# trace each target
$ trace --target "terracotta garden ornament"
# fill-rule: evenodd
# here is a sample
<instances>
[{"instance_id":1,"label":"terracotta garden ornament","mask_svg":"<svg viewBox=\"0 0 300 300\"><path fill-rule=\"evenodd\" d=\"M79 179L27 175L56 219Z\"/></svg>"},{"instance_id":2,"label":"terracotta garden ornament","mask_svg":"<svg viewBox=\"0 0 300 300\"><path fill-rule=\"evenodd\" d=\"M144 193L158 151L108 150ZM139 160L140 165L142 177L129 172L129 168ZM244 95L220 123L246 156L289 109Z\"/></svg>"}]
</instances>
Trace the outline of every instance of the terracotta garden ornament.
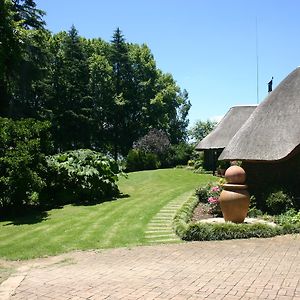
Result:
<instances>
[{"instance_id":1,"label":"terracotta garden ornament","mask_svg":"<svg viewBox=\"0 0 300 300\"><path fill-rule=\"evenodd\" d=\"M246 176L245 172L241 167L237 166L231 166L226 170L225 174L225 178L227 183L223 185L223 190L220 196L219 201L223 216L226 221L230 221L236 223L243 223L247 215L250 201L250 196L247 190L247 185L245 185Z\"/></svg>"}]
</instances>

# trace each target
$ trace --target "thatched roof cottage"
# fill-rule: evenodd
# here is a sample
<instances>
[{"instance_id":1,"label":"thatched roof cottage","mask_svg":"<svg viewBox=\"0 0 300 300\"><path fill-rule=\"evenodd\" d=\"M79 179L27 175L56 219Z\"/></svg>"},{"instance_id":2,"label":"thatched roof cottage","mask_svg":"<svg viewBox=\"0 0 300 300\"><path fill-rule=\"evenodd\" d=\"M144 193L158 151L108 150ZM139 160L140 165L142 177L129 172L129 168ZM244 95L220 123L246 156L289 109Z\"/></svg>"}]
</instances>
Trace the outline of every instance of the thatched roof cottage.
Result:
<instances>
[{"instance_id":1,"label":"thatched roof cottage","mask_svg":"<svg viewBox=\"0 0 300 300\"><path fill-rule=\"evenodd\" d=\"M241 160L248 176L248 182L250 189L255 190L277 185L290 188L296 194L300 192L300 66L285 78L267 97L255 110L237 133L232 138L220 156L218 160Z\"/></svg>"},{"instance_id":2,"label":"thatched roof cottage","mask_svg":"<svg viewBox=\"0 0 300 300\"><path fill-rule=\"evenodd\" d=\"M205 168L210 170L214 170L218 157L223 150L228 144L232 138L254 111L257 105L246 105L244 106L235 106L230 108L230 109L218 124L214 130L198 143L195 150L204 151L204 162Z\"/></svg>"}]
</instances>

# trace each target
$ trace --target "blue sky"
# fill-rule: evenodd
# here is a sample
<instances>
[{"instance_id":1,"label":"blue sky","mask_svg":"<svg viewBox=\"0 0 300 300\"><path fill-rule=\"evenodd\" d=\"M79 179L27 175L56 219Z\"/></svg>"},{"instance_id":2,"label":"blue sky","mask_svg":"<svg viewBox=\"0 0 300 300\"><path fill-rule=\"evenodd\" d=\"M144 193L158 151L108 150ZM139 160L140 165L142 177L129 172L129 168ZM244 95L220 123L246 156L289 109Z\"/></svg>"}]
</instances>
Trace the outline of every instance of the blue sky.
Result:
<instances>
[{"instance_id":1,"label":"blue sky","mask_svg":"<svg viewBox=\"0 0 300 300\"><path fill-rule=\"evenodd\" d=\"M54 33L64 30L69 30L73 23L77 29L79 34L88 38L99 37L107 41L111 40L113 32L117 27L121 29L127 41L134 43L146 43L151 49L156 61L157 65L162 71L171 73L180 87L188 91L192 106L189 116L191 126L198 119L204 120L224 115L231 106L257 103L256 51L256 18L258 26L259 88L259 102L263 100L267 94L267 83L274 75L274 87L289 73L300 64L300 1L296 0L162 0L112 0L108 1L96 0L75 1L71 0L52 0L46 1L36 0L38 7L46 12L47 28Z\"/></svg>"}]
</instances>

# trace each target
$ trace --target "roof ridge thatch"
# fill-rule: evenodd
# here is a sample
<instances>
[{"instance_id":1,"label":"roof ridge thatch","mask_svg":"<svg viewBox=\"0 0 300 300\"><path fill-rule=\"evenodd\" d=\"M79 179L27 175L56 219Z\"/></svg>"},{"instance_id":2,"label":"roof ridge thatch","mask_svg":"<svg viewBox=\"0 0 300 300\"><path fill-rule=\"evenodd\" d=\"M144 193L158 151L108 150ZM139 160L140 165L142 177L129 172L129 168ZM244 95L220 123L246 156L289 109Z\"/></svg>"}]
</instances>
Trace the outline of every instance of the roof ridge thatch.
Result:
<instances>
[{"instance_id":1,"label":"roof ridge thatch","mask_svg":"<svg viewBox=\"0 0 300 300\"><path fill-rule=\"evenodd\" d=\"M229 110L217 125L215 129L203 139L200 141L196 147L196 150L215 149L222 149L226 147L231 139L240 128L245 121L246 121L256 108L256 105L239 105L231 107Z\"/></svg>"},{"instance_id":2,"label":"roof ridge thatch","mask_svg":"<svg viewBox=\"0 0 300 300\"><path fill-rule=\"evenodd\" d=\"M300 143L300 124L299 120L300 112L300 67L298 67L285 78L265 99L256 109L251 116L234 136L219 158L221 160L238 160L261 161L274 161L283 159L289 155Z\"/></svg>"}]
</instances>

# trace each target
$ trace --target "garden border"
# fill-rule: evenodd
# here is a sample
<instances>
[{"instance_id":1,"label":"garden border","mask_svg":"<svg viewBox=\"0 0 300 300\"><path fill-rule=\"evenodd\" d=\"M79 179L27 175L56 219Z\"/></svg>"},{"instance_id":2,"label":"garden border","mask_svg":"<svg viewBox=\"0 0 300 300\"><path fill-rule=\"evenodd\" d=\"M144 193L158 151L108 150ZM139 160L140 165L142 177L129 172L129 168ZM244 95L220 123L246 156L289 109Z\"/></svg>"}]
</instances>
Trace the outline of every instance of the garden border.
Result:
<instances>
[{"instance_id":1,"label":"garden border","mask_svg":"<svg viewBox=\"0 0 300 300\"><path fill-rule=\"evenodd\" d=\"M278 235L300 233L300 224L289 224L277 225L276 227L265 224L235 224L233 223L211 224L200 222L196 222L194 223L190 222L194 209L199 202L196 196L192 194L184 203L181 208L177 210L173 220L173 227L175 232L182 240L191 241L220 240L233 239L254 238L252 237L263 238L272 237Z\"/></svg>"}]
</instances>

